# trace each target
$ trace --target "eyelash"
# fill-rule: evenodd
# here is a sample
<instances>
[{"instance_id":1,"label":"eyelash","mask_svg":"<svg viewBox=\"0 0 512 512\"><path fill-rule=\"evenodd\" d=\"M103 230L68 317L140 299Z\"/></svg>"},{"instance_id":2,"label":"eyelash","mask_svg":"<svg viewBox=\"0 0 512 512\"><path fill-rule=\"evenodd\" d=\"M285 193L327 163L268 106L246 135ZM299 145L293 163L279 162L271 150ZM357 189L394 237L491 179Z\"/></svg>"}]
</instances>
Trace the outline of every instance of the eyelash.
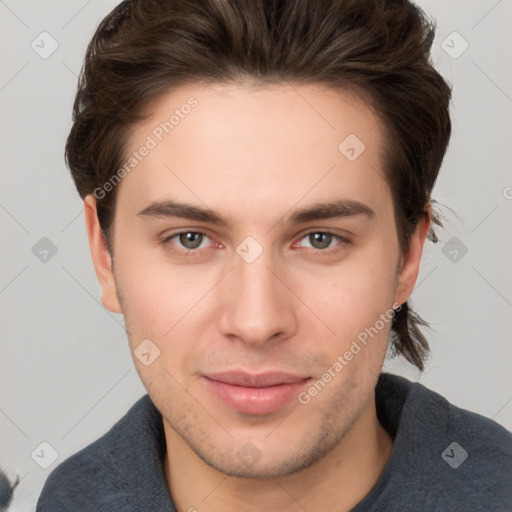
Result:
<instances>
[{"instance_id":1,"label":"eyelash","mask_svg":"<svg viewBox=\"0 0 512 512\"><path fill-rule=\"evenodd\" d=\"M330 235L335 239L337 239L339 243L333 247L322 249L307 248L315 255L326 256L333 256L336 254L346 246L352 244L351 240L347 238L329 231L312 230L303 234L298 240L300 242L305 238L313 234L319 234ZM204 236L210 238L206 232L198 230L184 230L172 234L161 240L161 244L166 247L170 246L172 251L177 252L186 257L192 254L201 254L207 248L187 249L176 249L171 242L174 238L181 236L179 235L190 233L203 235Z\"/></svg>"}]
</instances>

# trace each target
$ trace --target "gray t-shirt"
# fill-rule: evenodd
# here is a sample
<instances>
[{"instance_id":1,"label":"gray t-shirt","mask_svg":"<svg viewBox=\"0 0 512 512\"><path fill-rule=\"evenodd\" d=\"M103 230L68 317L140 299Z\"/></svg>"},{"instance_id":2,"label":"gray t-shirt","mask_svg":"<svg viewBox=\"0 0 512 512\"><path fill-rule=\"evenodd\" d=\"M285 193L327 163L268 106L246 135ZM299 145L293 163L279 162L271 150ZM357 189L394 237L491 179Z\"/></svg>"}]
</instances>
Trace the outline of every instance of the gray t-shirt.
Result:
<instances>
[{"instance_id":1,"label":"gray t-shirt","mask_svg":"<svg viewBox=\"0 0 512 512\"><path fill-rule=\"evenodd\" d=\"M455 512L512 512L512 434L496 423L482 416L453 406L442 397L419 384L394 375L382 373L376 388L376 402L379 421L395 440L392 453L378 481L363 500L354 508L352 512ZM164 474L163 463L166 447L162 417L147 394L136 402L126 415L103 436L56 467L48 477L38 502L36 512L150 512L175 512Z\"/></svg>"}]
</instances>

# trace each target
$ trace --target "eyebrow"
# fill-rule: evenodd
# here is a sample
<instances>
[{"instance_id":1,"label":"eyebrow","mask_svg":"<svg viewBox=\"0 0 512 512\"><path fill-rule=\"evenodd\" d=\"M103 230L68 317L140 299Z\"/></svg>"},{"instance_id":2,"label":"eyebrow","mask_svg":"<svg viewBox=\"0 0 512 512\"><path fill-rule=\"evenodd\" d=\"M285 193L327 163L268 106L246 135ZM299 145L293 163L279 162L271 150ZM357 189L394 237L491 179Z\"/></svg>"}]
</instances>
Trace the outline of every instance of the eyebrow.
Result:
<instances>
[{"instance_id":1,"label":"eyebrow","mask_svg":"<svg viewBox=\"0 0 512 512\"><path fill-rule=\"evenodd\" d=\"M358 216L364 216L372 220L375 216L375 212L367 205L356 200L340 199L334 201L320 202L298 210L285 218L285 223L290 224L298 224L318 220L323 220L339 218L348 218ZM172 200L166 200L151 203L137 214L137 216L152 218L162 218L177 217L200 222L206 222L214 225L221 226L232 229L232 222L228 219L223 217L218 213L211 209Z\"/></svg>"}]
</instances>

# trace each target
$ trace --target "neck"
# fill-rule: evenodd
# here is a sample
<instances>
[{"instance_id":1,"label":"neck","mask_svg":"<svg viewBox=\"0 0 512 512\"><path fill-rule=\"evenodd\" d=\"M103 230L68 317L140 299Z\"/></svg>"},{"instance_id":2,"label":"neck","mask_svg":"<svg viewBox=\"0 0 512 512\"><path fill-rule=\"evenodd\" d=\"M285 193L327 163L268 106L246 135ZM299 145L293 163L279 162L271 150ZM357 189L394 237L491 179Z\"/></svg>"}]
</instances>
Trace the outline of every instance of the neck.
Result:
<instances>
[{"instance_id":1,"label":"neck","mask_svg":"<svg viewBox=\"0 0 512 512\"><path fill-rule=\"evenodd\" d=\"M392 439L379 423L376 415L375 401L371 400L351 428L332 450L321 459L302 471L278 478L254 479L230 477L214 469L202 461L164 419L164 425L167 447L164 468L169 489L178 512L200 511L206 509L210 512L225 512L261 509L273 512L288 510L327 510L348 511L361 501L376 483L390 456L393 444Z\"/></svg>"}]
</instances>

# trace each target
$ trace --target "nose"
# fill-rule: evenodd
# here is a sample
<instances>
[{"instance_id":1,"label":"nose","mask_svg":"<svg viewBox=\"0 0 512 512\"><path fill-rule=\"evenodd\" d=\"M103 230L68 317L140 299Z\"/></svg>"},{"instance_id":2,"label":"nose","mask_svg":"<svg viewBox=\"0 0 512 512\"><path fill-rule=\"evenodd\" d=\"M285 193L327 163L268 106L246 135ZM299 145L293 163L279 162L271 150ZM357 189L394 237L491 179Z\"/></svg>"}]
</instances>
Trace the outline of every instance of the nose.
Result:
<instances>
[{"instance_id":1,"label":"nose","mask_svg":"<svg viewBox=\"0 0 512 512\"><path fill-rule=\"evenodd\" d=\"M279 269L272 261L272 257L269 252L264 251L255 261L249 263L237 254L234 255L234 265L224 284L222 294L222 310L220 316L220 329L225 336L238 340L252 346L260 346L271 340L272 342L289 337L294 333L297 327L296 306L297 299L286 286L286 277L283 268Z\"/></svg>"}]
</instances>

